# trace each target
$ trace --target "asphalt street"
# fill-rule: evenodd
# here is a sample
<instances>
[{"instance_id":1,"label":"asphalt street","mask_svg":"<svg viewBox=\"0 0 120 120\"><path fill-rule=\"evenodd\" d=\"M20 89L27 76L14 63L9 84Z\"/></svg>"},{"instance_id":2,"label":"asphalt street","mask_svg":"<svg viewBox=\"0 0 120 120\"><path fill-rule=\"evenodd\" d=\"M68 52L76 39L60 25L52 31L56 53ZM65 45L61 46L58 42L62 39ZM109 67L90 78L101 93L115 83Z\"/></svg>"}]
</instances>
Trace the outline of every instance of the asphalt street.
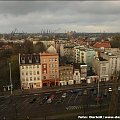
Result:
<instances>
[{"instance_id":1,"label":"asphalt street","mask_svg":"<svg viewBox=\"0 0 120 120\"><path fill-rule=\"evenodd\" d=\"M90 87L88 88L79 89L77 88L77 91L73 91L76 90L76 89L68 90L61 91L61 90L40 93L30 94L31 95L10 96L0 97L0 118L1 120L5 118L6 120L21 119L25 119L29 118L33 120L35 119L33 118L46 119L49 117L47 116L51 116L62 113L68 113L72 111L80 111L82 115L83 114L84 114L88 111L98 109L98 103L96 99L97 93L97 87ZM101 98L99 102L101 106L100 109L105 108L103 107L107 106L107 108L111 98L111 93L108 86L101 86L100 90L101 96ZM51 103L47 103L47 99L50 98L51 94L55 96ZM62 97L63 93L67 93L65 97ZM106 88L107 90L107 94L104 95ZM80 90L82 94L79 93ZM120 91L118 91L119 93L120 95Z\"/></svg>"}]
</instances>

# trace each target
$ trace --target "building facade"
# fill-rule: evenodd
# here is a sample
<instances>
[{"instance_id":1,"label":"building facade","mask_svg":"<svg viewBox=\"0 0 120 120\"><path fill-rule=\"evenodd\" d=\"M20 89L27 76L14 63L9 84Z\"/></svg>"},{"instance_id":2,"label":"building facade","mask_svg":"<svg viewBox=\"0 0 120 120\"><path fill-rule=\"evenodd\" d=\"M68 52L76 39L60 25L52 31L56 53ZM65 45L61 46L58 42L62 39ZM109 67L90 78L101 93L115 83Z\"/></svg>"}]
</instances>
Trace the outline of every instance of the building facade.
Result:
<instances>
[{"instance_id":1,"label":"building facade","mask_svg":"<svg viewBox=\"0 0 120 120\"><path fill-rule=\"evenodd\" d=\"M108 60L105 59L101 57L95 57L94 55L93 64L93 69L95 73L99 76L99 80L100 82L103 81L108 81L109 79L109 64Z\"/></svg>"},{"instance_id":2,"label":"building facade","mask_svg":"<svg viewBox=\"0 0 120 120\"><path fill-rule=\"evenodd\" d=\"M120 52L119 54L120 50L119 52L112 52L114 53L110 52L103 52L100 54L104 59L108 60L109 64L109 79L113 79L113 77L115 73L116 72L120 72Z\"/></svg>"},{"instance_id":3,"label":"building facade","mask_svg":"<svg viewBox=\"0 0 120 120\"><path fill-rule=\"evenodd\" d=\"M74 84L86 83L87 71L87 65L82 63L83 64L79 63L74 63L73 66L73 78Z\"/></svg>"},{"instance_id":4,"label":"building facade","mask_svg":"<svg viewBox=\"0 0 120 120\"><path fill-rule=\"evenodd\" d=\"M76 63L86 63L88 67L88 70L91 66L92 68L92 63L94 55L96 55L96 52L92 49L79 46L75 46L74 49L74 54L75 52L74 57L75 64Z\"/></svg>"},{"instance_id":5,"label":"building facade","mask_svg":"<svg viewBox=\"0 0 120 120\"><path fill-rule=\"evenodd\" d=\"M19 61L20 75L21 89L27 89L38 88L42 88L42 84L41 71L40 57L39 54L26 54L20 55L19 53Z\"/></svg>"},{"instance_id":6,"label":"building facade","mask_svg":"<svg viewBox=\"0 0 120 120\"><path fill-rule=\"evenodd\" d=\"M60 66L59 69L59 75L60 85L72 85L73 83L73 66L71 65L63 65L65 66Z\"/></svg>"},{"instance_id":7,"label":"building facade","mask_svg":"<svg viewBox=\"0 0 120 120\"><path fill-rule=\"evenodd\" d=\"M52 86L59 85L59 57L57 53L53 54L51 53L47 53L43 52L45 53L40 53L41 67L41 77L43 86Z\"/></svg>"}]
</instances>

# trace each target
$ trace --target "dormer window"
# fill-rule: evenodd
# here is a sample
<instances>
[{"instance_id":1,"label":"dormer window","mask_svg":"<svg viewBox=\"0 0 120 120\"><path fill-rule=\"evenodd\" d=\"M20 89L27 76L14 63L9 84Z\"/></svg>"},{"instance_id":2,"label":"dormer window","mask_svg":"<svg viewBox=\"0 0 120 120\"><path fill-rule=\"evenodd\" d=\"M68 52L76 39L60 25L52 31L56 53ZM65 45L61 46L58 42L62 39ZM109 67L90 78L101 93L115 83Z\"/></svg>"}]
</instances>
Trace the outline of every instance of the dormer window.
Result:
<instances>
[{"instance_id":1,"label":"dormer window","mask_svg":"<svg viewBox=\"0 0 120 120\"><path fill-rule=\"evenodd\" d=\"M32 57L28 57L29 63L32 63Z\"/></svg>"},{"instance_id":2,"label":"dormer window","mask_svg":"<svg viewBox=\"0 0 120 120\"><path fill-rule=\"evenodd\" d=\"M37 56L35 58L37 64L39 62L39 58Z\"/></svg>"},{"instance_id":3,"label":"dormer window","mask_svg":"<svg viewBox=\"0 0 120 120\"><path fill-rule=\"evenodd\" d=\"M25 57L21 57L21 62L24 63L25 63Z\"/></svg>"}]
</instances>

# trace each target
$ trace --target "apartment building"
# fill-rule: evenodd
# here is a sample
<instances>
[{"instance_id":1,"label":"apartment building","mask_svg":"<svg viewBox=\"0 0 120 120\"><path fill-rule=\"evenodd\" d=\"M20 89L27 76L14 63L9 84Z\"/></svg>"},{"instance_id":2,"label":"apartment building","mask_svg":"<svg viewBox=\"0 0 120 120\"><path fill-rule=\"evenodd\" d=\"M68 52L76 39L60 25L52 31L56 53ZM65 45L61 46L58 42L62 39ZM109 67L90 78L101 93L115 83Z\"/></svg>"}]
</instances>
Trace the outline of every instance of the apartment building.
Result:
<instances>
[{"instance_id":1,"label":"apartment building","mask_svg":"<svg viewBox=\"0 0 120 120\"><path fill-rule=\"evenodd\" d=\"M25 89L38 88L42 88L42 84L41 71L40 57L39 54L19 54L19 61L20 75L21 89Z\"/></svg>"},{"instance_id":2,"label":"apartment building","mask_svg":"<svg viewBox=\"0 0 120 120\"><path fill-rule=\"evenodd\" d=\"M47 53L43 52L45 53L40 53L41 67L41 77L43 86L50 86L59 85L59 55L56 53Z\"/></svg>"},{"instance_id":3,"label":"apartment building","mask_svg":"<svg viewBox=\"0 0 120 120\"><path fill-rule=\"evenodd\" d=\"M93 69L95 73L99 76L99 81L108 81L109 79L109 61L101 57L95 57L94 55L93 64Z\"/></svg>"},{"instance_id":4,"label":"apartment building","mask_svg":"<svg viewBox=\"0 0 120 120\"><path fill-rule=\"evenodd\" d=\"M75 52L74 57L75 63L86 63L88 67L88 70L91 66L92 68L92 63L94 55L96 55L96 52L92 49L79 46L75 46L74 49L74 54Z\"/></svg>"},{"instance_id":5,"label":"apartment building","mask_svg":"<svg viewBox=\"0 0 120 120\"><path fill-rule=\"evenodd\" d=\"M74 83L73 80L73 65L67 65L69 64L65 65L59 66L59 75L60 85L72 85Z\"/></svg>"},{"instance_id":6,"label":"apartment building","mask_svg":"<svg viewBox=\"0 0 120 120\"><path fill-rule=\"evenodd\" d=\"M86 83L87 71L87 65L83 63L74 63L73 66L73 78L74 84Z\"/></svg>"},{"instance_id":7,"label":"apartment building","mask_svg":"<svg viewBox=\"0 0 120 120\"><path fill-rule=\"evenodd\" d=\"M102 57L107 60L108 60L109 64L109 79L113 79L113 77L115 73L115 72L119 72L120 70L120 51L110 51L112 52L108 51L104 51L106 52L103 52L100 54L101 56Z\"/></svg>"}]
</instances>

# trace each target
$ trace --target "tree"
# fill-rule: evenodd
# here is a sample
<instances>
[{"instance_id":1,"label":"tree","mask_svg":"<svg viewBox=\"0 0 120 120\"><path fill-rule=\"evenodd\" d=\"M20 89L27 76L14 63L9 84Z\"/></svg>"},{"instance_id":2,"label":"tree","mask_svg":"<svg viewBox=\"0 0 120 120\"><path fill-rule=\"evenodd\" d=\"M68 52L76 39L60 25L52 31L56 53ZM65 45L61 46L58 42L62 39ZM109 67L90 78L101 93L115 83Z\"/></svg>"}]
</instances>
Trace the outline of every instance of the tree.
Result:
<instances>
[{"instance_id":1,"label":"tree","mask_svg":"<svg viewBox=\"0 0 120 120\"><path fill-rule=\"evenodd\" d=\"M10 72L9 63L11 63L11 71L12 69L11 73L12 77L13 87L15 89L20 88L20 81L19 68L18 55L13 55L15 56L11 56L11 58L5 58L0 61L0 91L3 91L3 86L11 85L10 84Z\"/></svg>"},{"instance_id":2,"label":"tree","mask_svg":"<svg viewBox=\"0 0 120 120\"><path fill-rule=\"evenodd\" d=\"M25 42L23 44L23 53L28 54L34 53L33 52L33 42L29 41L30 40L25 40Z\"/></svg>"},{"instance_id":3,"label":"tree","mask_svg":"<svg viewBox=\"0 0 120 120\"><path fill-rule=\"evenodd\" d=\"M12 80L14 89L20 88L20 76L19 72L20 74L19 67L19 56L17 55L13 55L15 56L11 56L10 60L11 64L12 76Z\"/></svg>"},{"instance_id":4,"label":"tree","mask_svg":"<svg viewBox=\"0 0 120 120\"><path fill-rule=\"evenodd\" d=\"M38 53L42 52L46 50L45 45L41 42L37 42L39 43L35 44L34 48L34 52L37 53Z\"/></svg>"},{"instance_id":5,"label":"tree","mask_svg":"<svg viewBox=\"0 0 120 120\"><path fill-rule=\"evenodd\" d=\"M112 48L120 48L120 35L116 35L116 37L115 35L111 41L111 44Z\"/></svg>"}]
</instances>

